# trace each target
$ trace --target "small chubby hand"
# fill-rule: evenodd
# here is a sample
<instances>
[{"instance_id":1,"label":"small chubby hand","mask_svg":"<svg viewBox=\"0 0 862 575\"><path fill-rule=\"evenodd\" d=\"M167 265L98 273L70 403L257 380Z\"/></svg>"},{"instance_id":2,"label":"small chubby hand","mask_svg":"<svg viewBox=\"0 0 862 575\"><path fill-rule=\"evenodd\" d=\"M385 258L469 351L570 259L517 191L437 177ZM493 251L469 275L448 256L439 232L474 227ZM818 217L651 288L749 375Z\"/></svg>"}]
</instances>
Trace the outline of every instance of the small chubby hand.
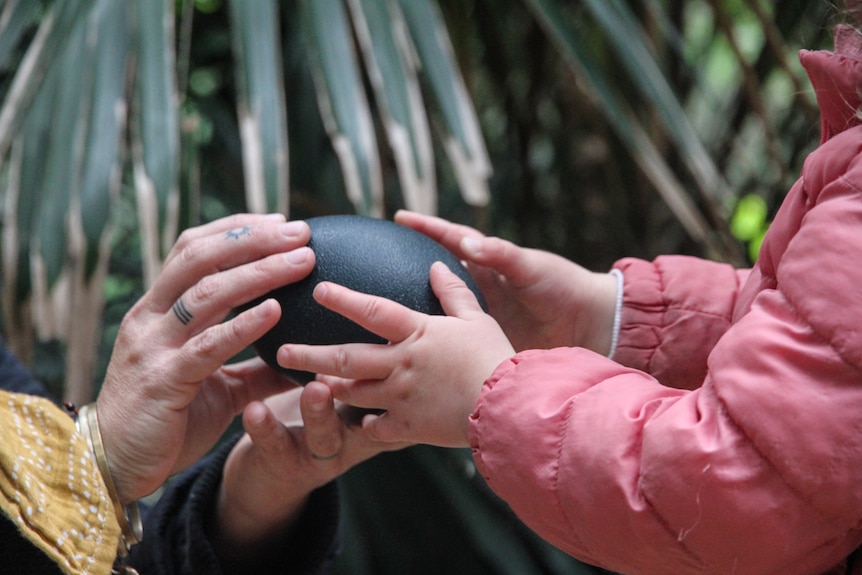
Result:
<instances>
[{"instance_id":1,"label":"small chubby hand","mask_svg":"<svg viewBox=\"0 0 862 575\"><path fill-rule=\"evenodd\" d=\"M563 257L546 251L521 247L501 238L489 237L468 226L453 223L441 218L401 210L396 214L395 221L435 240L464 261L483 292L491 315L496 319L517 351L528 349L548 349L556 347L584 347L599 353L610 352L618 280L609 274L592 272Z\"/></svg>"},{"instance_id":2,"label":"small chubby hand","mask_svg":"<svg viewBox=\"0 0 862 575\"><path fill-rule=\"evenodd\" d=\"M315 288L314 297L318 303L344 316L385 339L387 344L349 344L328 346L286 345L280 348L277 358L281 366L335 376L326 380L336 399L352 406L384 410L383 414L369 414L364 417L362 426L371 436L383 441L403 441L448 446L467 446L468 419L484 382L499 364L514 354L514 350L496 321L482 310L474 295L465 284L442 263L437 262L430 269L430 283L446 315L426 315L386 299L357 292L335 284L323 282Z\"/></svg>"}]
</instances>

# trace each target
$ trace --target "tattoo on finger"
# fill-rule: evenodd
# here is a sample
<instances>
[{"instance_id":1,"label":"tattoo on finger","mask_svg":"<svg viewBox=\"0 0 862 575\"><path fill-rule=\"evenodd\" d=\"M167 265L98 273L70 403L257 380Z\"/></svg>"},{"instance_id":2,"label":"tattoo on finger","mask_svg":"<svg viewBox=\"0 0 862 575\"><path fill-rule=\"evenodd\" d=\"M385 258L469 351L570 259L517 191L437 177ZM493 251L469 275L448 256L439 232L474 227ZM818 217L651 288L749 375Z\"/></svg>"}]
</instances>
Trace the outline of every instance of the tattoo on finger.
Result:
<instances>
[{"instance_id":1,"label":"tattoo on finger","mask_svg":"<svg viewBox=\"0 0 862 575\"><path fill-rule=\"evenodd\" d=\"M194 316L192 314L185 305L181 298L179 298L173 303L172 310L176 316L183 325L188 325Z\"/></svg>"},{"instance_id":2,"label":"tattoo on finger","mask_svg":"<svg viewBox=\"0 0 862 575\"><path fill-rule=\"evenodd\" d=\"M225 235L226 239L238 239L245 236L251 235L251 228L248 226L242 226L244 227L235 228L227 231Z\"/></svg>"}]
</instances>

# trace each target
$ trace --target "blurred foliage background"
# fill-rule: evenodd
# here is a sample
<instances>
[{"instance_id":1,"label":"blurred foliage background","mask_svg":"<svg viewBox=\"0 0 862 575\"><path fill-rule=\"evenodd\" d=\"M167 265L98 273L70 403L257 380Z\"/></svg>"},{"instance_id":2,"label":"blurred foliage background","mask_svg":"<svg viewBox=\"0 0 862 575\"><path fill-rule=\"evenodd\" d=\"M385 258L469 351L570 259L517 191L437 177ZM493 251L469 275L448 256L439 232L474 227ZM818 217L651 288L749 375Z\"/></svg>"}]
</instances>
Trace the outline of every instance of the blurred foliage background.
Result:
<instances>
[{"instance_id":1,"label":"blurred foliage background","mask_svg":"<svg viewBox=\"0 0 862 575\"><path fill-rule=\"evenodd\" d=\"M618 257L686 253L748 266L781 199L820 135L815 99L796 57L798 50L828 48L837 12L828 0L508 0L139 0L0 0L0 195L2 202L2 327L5 340L59 396L83 403L97 391L121 316L145 290L180 229L236 211L281 211L295 218L350 211L385 218L401 207L435 213L525 245L554 251L595 270L607 269ZM541 543L517 522L476 477L468 453L416 448L363 465L345 479L346 555L339 569L345 573L571 573L592 571Z\"/></svg>"}]
</instances>

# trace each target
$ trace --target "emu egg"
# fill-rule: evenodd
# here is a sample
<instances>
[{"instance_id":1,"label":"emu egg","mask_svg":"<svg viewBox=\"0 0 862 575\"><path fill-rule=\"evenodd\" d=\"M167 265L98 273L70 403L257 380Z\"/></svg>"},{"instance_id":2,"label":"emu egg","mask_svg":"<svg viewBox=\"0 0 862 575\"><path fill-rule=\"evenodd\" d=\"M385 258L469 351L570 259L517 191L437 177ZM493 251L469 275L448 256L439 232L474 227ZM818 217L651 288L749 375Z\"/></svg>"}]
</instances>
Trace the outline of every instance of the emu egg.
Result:
<instances>
[{"instance_id":1,"label":"emu egg","mask_svg":"<svg viewBox=\"0 0 862 575\"><path fill-rule=\"evenodd\" d=\"M320 344L365 343L386 343L383 339L342 316L323 307L312 299L313 288L321 281L330 281L360 292L390 299L414 310L428 314L443 315L444 311L430 286L429 271L434 261L441 261L463 280L474 293L484 309L485 303L476 283L458 259L441 245L423 234L390 221L357 215L338 215L311 218L306 220L312 230L309 245L315 253L316 263L312 273L301 281L274 290L264 297L276 299L281 304L282 314L280 322L254 344L255 351L271 367L304 385L313 379L313 374L280 367L276 361L277 349L284 343Z\"/></svg>"}]
</instances>

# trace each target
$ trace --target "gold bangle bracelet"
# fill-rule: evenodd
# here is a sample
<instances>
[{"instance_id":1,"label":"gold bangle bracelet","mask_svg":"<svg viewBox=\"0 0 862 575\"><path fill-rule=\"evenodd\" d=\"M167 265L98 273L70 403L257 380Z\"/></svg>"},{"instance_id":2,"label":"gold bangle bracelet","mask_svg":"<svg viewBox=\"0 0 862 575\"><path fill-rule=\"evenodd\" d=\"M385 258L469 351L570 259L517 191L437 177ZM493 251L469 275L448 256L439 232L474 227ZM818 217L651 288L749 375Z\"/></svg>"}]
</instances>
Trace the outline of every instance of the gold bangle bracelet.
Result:
<instances>
[{"instance_id":1,"label":"gold bangle bracelet","mask_svg":"<svg viewBox=\"0 0 862 575\"><path fill-rule=\"evenodd\" d=\"M122 532L120 544L118 546L118 552L121 557L127 556L131 547L141 541L143 533L142 523L137 501L125 506L120 501L109 467L100 430L96 405L95 403L82 406L79 410L77 425L78 429L85 438L102 476L114 508L116 517Z\"/></svg>"}]
</instances>

